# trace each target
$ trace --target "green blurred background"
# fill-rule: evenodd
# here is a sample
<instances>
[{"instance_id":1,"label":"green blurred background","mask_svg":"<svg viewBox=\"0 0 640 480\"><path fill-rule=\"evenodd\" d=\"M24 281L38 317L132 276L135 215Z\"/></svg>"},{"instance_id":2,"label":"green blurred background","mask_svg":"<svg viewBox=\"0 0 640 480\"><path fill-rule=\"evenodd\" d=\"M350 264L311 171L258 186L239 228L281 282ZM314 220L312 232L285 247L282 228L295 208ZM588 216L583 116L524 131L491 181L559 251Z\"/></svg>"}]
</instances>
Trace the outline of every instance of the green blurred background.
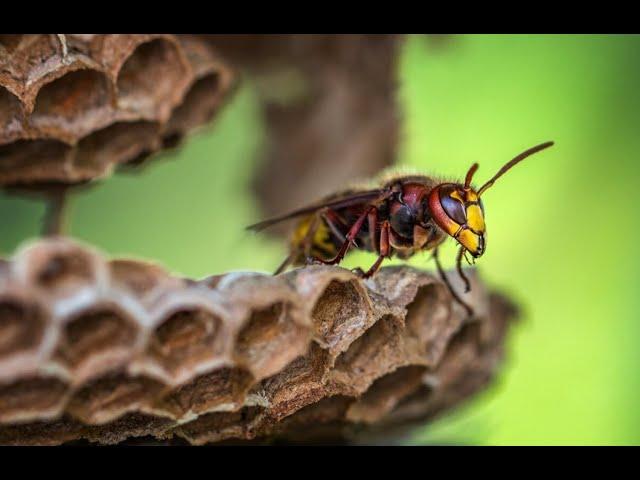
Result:
<instances>
[{"instance_id":1,"label":"green blurred background","mask_svg":"<svg viewBox=\"0 0 640 480\"><path fill-rule=\"evenodd\" d=\"M638 265L634 244L640 233L634 197L640 163L640 36L536 36L455 36L450 43L436 48L422 37L410 36L404 46L398 74L404 121L399 163L435 173L461 177L474 160L481 164L475 182L483 182L516 153L545 140L556 140L556 146L526 161L503 178L485 197L489 237L488 252L477 264L488 283L509 293L522 305L525 314L508 339L508 362L493 386L449 415L414 434L409 443L534 444L639 444L640 363L638 307ZM233 269L272 270L283 257L286 245L266 237L246 234L242 228L257 219L259 208L247 188L265 135L255 93L250 83L245 83L214 125L195 136L179 151L166 155L166 161L152 163L141 176L119 175L73 198L69 218L70 233L112 254L155 259L177 273L198 277ZM1 249L6 256L26 239L36 235L44 208L39 202L0 195ZM346 266L372 261L368 254L354 254ZM426 256L418 256L411 263L433 269ZM455 250L450 244L445 251L451 266Z\"/></svg>"}]
</instances>

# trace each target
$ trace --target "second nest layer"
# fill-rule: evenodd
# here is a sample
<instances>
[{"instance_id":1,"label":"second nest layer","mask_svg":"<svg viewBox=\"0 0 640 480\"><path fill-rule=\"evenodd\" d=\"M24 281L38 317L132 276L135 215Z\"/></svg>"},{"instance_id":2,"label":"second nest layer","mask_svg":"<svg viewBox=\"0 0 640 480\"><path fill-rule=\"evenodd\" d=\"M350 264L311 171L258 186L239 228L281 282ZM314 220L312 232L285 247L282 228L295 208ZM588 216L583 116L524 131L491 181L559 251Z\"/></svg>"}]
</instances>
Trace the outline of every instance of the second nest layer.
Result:
<instances>
[{"instance_id":1,"label":"second nest layer","mask_svg":"<svg viewBox=\"0 0 640 480\"><path fill-rule=\"evenodd\" d=\"M225 440L312 433L323 425L388 425L427 418L471 395L490 379L502 355L503 336L515 310L502 296L488 293L473 274L472 292L465 297L478 314L470 319L452 300L445 286L430 274L410 268L385 268L366 283L342 268L313 266L274 276L257 273L232 273L196 281L173 277L155 265L129 260L106 260L102 254L65 238L35 242L0 265L0 444L55 444L82 438L107 443L120 442L131 436L181 437L195 444Z\"/></svg>"},{"instance_id":2,"label":"second nest layer","mask_svg":"<svg viewBox=\"0 0 640 480\"><path fill-rule=\"evenodd\" d=\"M117 165L137 162L166 146L172 146L186 133L210 119L231 90L233 74L209 43L196 36L135 34L102 35L0 35L0 186L28 186L51 183L76 184L105 176Z\"/></svg>"}]
</instances>

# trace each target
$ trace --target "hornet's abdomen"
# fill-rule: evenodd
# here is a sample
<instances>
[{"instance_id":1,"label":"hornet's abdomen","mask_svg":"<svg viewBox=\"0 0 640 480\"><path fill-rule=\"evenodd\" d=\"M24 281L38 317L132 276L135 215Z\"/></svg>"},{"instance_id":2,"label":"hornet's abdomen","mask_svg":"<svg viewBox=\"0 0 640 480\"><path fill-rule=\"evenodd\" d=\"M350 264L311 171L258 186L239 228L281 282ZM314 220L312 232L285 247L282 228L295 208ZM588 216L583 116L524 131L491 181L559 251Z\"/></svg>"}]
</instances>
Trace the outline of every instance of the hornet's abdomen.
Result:
<instances>
[{"instance_id":1,"label":"hornet's abdomen","mask_svg":"<svg viewBox=\"0 0 640 480\"><path fill-rule=\"evenodd\" d=\"M312 214L302 219L296 226L291 239L291 245L292 249L300 250L301 254L296 259L294 263L298 265L303 265L306 261L307 256L329 259L336 255L339 245L334 239L328 226L317 214ZM305 240L311 234L311 240L308 245L308 251L304 252ZM310 228L314 228L315 232L310 232Z\"/></svg>"},{"instance_id":2,"label":"hornet's abdomen","mask_svg":"<svg viewBox=\"0 0 640 480\"><path fill-rule=\"evenodd\" d=\"M294 263L298 265L303 265L309 256L328 260L334 257L338 252L345 239L350 227L362 213L363 208L347 208L334 211L317 212L306 217L298 222L291 238L291 248L301 251ZM359 249L370 251L376 251L371 244L371 237L368 224L366 221L356 236L356 243ZM305 245L308 250L304 251Z\"/></svg>"}]
</instances>

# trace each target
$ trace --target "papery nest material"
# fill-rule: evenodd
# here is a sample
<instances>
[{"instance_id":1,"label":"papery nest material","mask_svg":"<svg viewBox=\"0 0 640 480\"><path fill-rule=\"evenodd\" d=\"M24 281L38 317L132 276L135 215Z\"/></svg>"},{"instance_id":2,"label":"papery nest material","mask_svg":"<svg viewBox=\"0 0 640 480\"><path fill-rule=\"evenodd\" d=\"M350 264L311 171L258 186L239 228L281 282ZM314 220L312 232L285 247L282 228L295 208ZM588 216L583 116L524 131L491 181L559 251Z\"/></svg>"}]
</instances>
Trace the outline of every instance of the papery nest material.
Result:
<instances>
[{"instance_id":1,"label":"papery nest material","mask_svg":"<svg viewBox=\"0 0 640 480\"><path fill-rule=\"evenodd\" d=\"M30 35L0 35L0 186L40 191L52 184L73 185L108 176L114 168L124 164L139 163L153 153L175 144L187 133L212 118L232 90L234 73L209 43L194 35L141 34L34 34Z\"/></svg>"},{"instance_id":2,"label":"papery nest material","mask_svg":"<svg viewBox=\"0 0 640 480\"><path fill-rule=\"evenodd\" d=\"M414 424L452 407L485 385L500 364L505 332L515 312L510 302L500 295L488 292L472 270L472 292L464 297L474 308L477 316L469 319L439 280L431 274L408 267L387 267L366 282L339 267L310 266L277 276L252 272L230 273L196 281L173 276L157 265L131 260L107 260L103 254L68 239L57 238L33 242L0 264L0 444L56 444L80 439L113 444L131 437L152 435L160 439L180 437L196 444L236 439L261 441L266 438L312 436L329 428L343 433L354 427L387 428L409 422Z\"/></svg>"}]
</instances>

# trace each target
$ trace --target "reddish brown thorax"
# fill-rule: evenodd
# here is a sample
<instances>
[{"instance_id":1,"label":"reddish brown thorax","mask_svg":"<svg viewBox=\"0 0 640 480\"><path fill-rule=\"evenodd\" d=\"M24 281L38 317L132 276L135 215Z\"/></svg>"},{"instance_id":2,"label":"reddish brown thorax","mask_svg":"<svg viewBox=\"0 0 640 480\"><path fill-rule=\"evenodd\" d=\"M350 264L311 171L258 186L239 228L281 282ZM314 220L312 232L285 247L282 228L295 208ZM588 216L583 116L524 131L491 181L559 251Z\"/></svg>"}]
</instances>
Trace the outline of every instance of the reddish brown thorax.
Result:
<instances>
[{"instance_id":1,"label":"reddish brown thorax","mask_svg":"<svg viewBox=\"0 0 640 480\"><path fill-rule=\"evenodd\" d=\"M397 249L409 249L415 251L426 247L429 243L442 240L438 234L426 224L429 218L426 201L430 188L423 183L415 182L402 184L398 197L389 204L389 215L391 227L390 238L391 244Z\"/></svg>"},{"instance_id":2,"label":"reddish brown thorax","mask_svg":"<svg viewBox=\"0 0 640 480\"><path fill-rule=\"evenodd\" d=\"M425 185L417 183L410 183L403 186L402 193L402 203L415 209L416 210L422 210L422 200L429 192L428 188L425 187Z\"/></svg>"}]
</instances>

